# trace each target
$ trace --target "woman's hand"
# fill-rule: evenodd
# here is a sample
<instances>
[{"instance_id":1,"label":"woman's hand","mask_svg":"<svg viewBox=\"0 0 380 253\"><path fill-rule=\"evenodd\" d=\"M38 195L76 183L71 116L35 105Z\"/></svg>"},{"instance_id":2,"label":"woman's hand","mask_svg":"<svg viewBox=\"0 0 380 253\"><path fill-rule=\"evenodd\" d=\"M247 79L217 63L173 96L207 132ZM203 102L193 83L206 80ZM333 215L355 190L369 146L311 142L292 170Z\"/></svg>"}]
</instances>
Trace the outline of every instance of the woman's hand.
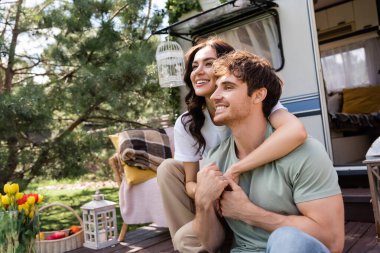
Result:
<instances>
[{"instance_id":1,"label":"woman's hand","mask_svg":"<svg viewBox=\"0 0 380 253\"><path fill-rule=\"evenodd\" d=\"M187 195L191 198L194 199L196 187L196 177L197 173L199 170L199 162L183 162L183 164L185 172L185 187Z\"/></svg>"},{"instance_id":2,"label":"woman's hand","mask_svg":"<svg viewBox=\"0 0 380 253\"><path fill-rule=\"evenodd\" d=\"M230 179L234 181L237 184L239 184L239 179L240 173L239 173L236 165L234 164L230 166L224 174L225 177Z\"/></svg>"},{"instance_id":3,"label":"woman's hand","mask_svg":"<svg viewBox=\"0 0 380 253\"><path fill-rule=\"evenodd\" d=\"M187 195L191 198L194 199L196 188L196 184L197 186L196 182L185 182L185 187Z\"/></svg>"}]
</instances>

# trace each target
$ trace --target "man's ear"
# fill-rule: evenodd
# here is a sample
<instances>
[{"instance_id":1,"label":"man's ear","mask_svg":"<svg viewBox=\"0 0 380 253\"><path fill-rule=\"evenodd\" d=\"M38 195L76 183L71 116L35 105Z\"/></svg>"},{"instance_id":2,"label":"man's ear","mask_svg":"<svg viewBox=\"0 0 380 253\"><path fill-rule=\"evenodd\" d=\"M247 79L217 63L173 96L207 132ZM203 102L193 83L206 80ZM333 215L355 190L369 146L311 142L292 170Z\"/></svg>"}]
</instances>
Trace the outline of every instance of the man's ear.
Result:
<instances>
[{"instance_id":1,"label":"man's ear","mask_svg":"<svg viewBox=\"0 0 380 253\"><path fill-rule=\"evenodd\" d=\"M261 103L266 97L267 93L267 89L265 88L260 88L256 90L255 90L252 95L253 101L253 102L257 104L257 103Z\"/></svg>"}]
</instances>

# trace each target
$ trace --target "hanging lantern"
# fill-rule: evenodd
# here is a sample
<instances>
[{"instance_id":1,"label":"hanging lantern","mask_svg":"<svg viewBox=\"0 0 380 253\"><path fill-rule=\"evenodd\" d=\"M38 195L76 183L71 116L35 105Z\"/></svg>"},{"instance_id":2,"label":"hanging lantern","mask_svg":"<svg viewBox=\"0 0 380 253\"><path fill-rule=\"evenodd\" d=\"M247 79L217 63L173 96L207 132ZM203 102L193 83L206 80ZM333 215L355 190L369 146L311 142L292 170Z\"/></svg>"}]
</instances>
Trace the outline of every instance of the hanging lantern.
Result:
<instances>
[{"instance_id":1,"label":"hanging lantern","mask_svg":"<svg viewBox=\"0 0 380 253\"><path fill-rule=\"evenodd\" d=\"M104 195L99 193L97 190L93 197L93 201L87 203L81 207L83 214L84 236L84 242L83 246L88 248L95 249L99 249L107 247L115 244L118 242L117 239L118 234L117 229L116 212L115 207L116 203L110 201L104 200Z\"/></svg>"},{"instance_id":2,"label":"hanging lantern","mask_svg":"<svg viewBox=\"0 0 380 253\"><path fill-rule=\"evenodd\" d=\"M156 53L156 59L159 77L159 83L161 87L174 87L184 85L184 81L183 80L185 64L184 63L184 56L183 51L181 47L177 42L171 41L166 41L160 43L157 48Z\"/></svg>"}]
</instances>

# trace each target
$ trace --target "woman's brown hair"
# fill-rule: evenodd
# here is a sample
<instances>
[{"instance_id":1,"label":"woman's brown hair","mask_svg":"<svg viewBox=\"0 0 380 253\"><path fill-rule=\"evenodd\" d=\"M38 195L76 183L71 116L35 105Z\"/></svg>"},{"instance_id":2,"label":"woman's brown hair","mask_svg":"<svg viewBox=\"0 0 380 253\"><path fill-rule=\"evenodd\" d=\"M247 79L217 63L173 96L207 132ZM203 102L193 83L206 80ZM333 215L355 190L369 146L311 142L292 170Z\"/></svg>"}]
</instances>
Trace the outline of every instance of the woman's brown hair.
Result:
<instances>
[{"instance_id":1,"label":"woman's brown hair","mask_svg":"<svg viewBox=\"0 0 380 253\"><path fill-rule=\"evenodd\" d=\"M206 143L201 131L204 124L205 118L203 111L205 105L206 107L206 101L204 97L196 95L190 77L192 70L192 66L194 59L196 53L201 49L205 47L209 46L215 49L217 57L224 55L235 50L232 46L220 39L216 38L211 38L201 42L189 49L186 55L186 67L185 71L184 80L189 91L185 97L185 101L187 105L187 111L182 118L182 123L185 127L188 126L189 131L192 136L196 139L198 147L197 148L197 152L203 153Z\"/></svg>"}]
</instances>

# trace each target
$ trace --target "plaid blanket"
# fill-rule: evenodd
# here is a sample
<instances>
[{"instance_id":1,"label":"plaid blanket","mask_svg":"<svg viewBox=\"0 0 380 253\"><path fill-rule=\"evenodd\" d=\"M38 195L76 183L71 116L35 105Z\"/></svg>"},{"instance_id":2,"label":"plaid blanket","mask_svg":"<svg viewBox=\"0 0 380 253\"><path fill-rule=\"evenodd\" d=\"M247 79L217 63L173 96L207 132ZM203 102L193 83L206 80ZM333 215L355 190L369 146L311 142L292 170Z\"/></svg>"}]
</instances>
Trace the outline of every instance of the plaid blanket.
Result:
<instances>
[{"instance_id":1,"label":"plaid blanket","mask_svg":"<svg viewBox=\"0 0 380 253\"><path fill-rule=\"evenodd\" d=\"M121 160L128 164L130 166L134 166L143 169L151 169L155 171L164 159L171 158L170 142L168 137L163 129L139 129L135 130L129 130L119 133L119 153Z\"/></svg>"}]
</instances>

